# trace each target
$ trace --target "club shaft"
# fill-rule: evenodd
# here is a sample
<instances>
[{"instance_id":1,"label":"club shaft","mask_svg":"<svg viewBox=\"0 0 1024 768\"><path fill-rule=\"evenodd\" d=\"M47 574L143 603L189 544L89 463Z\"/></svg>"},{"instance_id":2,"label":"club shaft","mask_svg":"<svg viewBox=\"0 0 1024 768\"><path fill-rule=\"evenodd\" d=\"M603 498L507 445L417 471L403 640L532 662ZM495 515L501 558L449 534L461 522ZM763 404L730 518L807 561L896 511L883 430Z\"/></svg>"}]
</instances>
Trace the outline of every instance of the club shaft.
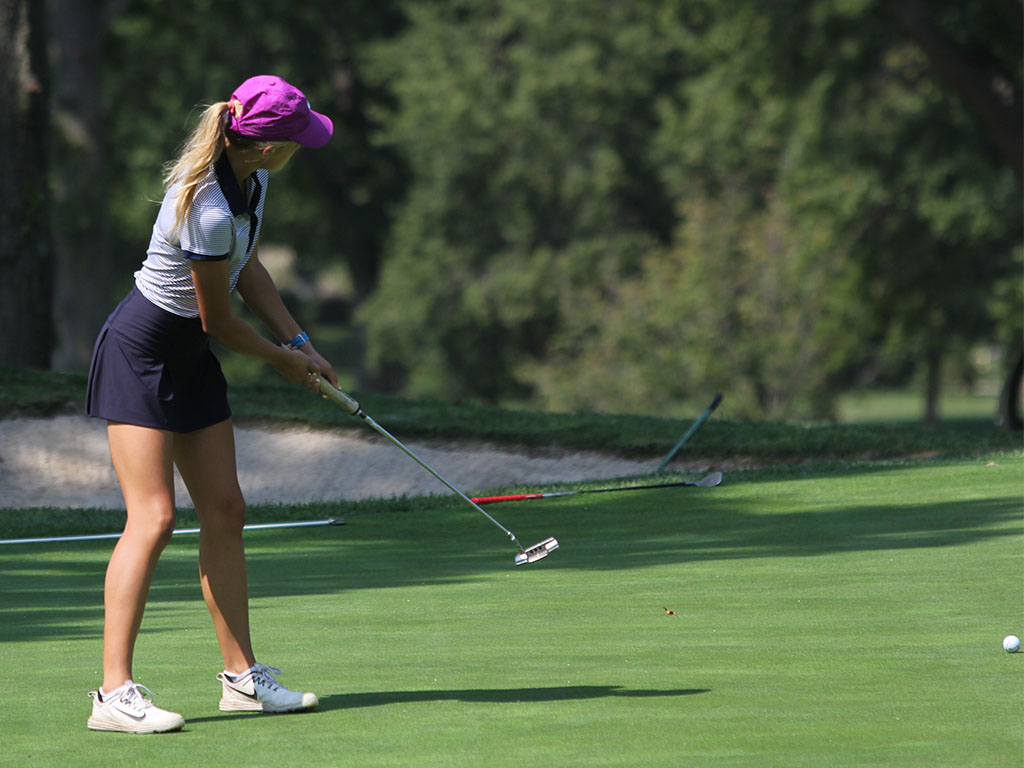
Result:
<instances>
[{"instance_id":1,"label":"club shaft","mask_svg":"<svg viewBox=\"0 0 1024 768\"><path fill-rule=\"evenodd\" d=\"M534 562L545 557L560 544L551 536L528 549L524 548L513 533L505 527L470 498L368 415L363 410L356 400L339 388L320 378L320 393L325 398L333 401L345 409L349 414L360 418L373 429L390 441L452 492L465 501L503 532L513 543L519 551L515 561L516 565Z\"/></svg>"},{"instance_id":2,"label":"club shaft","mask_svg":"<svg viewBox=\"0 0 1024 768\"><path fill-rule=\"evenodd\" d=\"M469 504L505 533L521 552L526 552L514 534L483 509L469 497L419 457L411 450L363 411L359 409L355 414L361 418L371 427L380 434L388 439L450 490Z\"/></svg>"},{"instance_id":3,"label":"club shaft","mask_svg":"<svg viewBox=\"0 0 1024 768\"><path fill-rule=\"evenodd\" d=\"M539 492L496 496L472 497L471 501L477 504L482 504L539 499L590 493L599 493L662 489L666 488L690 486L699 486L709 478L705 478L705 481L684 481L658 484L625 486L607 488L575 490L548 492Z\"/></svg>"},{"instance_id":4,"label":"club shaft","mask_svg":"<svg viewBox=\"0 0 1024 768\"><path fill-rule=\"evenodd\" d=\"M694 423L680 439L667 455L655 471L660 473L669 464L676 454L711 415L721 402L723 398L721 394L717 394L711 403L702 413Z\"/></svg>"}]
</instances>

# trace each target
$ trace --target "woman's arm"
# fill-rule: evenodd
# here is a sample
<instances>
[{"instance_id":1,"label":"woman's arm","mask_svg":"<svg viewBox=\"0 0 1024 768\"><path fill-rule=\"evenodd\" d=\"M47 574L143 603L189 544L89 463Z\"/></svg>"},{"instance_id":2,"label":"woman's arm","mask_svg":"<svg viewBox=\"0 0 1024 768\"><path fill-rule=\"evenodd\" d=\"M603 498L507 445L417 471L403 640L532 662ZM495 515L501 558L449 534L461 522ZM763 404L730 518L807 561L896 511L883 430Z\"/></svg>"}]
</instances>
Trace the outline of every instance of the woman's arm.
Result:
<instances>
[{"instance_id":1,"label":"woman's arm","mask_svg":"<svg viewBox=\"0 0 1024 768\"><path fill-rule=\"evenodd\" d=\"M263 323L276 338L285 341L295 338L302 330L285 306L278 290L271 276L259 259L257 247L240 274L236 288L239 294L248 307ZM298 349L317 364L322 374L335 386L339 385L331 364L319 354L310 340Z\"/></svg>"},{"instance_id":2,"label":"woman's arm","mask_svg":"<svg viewBox=\"0 0 1024 768\"><path fill-rule=\"evenodd\" d=\"M271 364L285 379L294 384L308 386L315 391L318 387L310 373L319 375L320 367L311 358L297 351L285 349L261 336L252 326L233 312L231 305L228 262L224 261L191 261L191 268L204 330L230 350L262 359Z\"/></svg>"}]
</instances>

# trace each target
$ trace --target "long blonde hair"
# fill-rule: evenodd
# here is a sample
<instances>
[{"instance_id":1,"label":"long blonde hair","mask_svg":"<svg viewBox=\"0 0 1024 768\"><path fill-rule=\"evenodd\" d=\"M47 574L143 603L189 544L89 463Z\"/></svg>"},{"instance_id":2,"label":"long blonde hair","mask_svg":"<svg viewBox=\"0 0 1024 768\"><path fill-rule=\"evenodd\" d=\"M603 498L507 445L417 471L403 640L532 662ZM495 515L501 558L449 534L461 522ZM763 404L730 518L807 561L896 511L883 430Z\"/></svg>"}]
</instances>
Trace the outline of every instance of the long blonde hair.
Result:
<instances>
[{"instance_id":1,"label":"long blonde hair","mask_svg":"<svg viewBox=\"0 0 1024 768\"><path fill-rule=\"evenodd\" d=\"M199 185L207 177L211 167L219 158L229 138L233 147L240 149L260 149L267 146L286 145L287 141L270 141L245 137L229 129L232 113L240 113L242 106L240 101L215 103L205 108L196 127L184 144L176 160L172 161L165 166L164 181L165 190L180 182L175 209L175 230L179 229L189 214Z\"/></svg>"}]
</instances>

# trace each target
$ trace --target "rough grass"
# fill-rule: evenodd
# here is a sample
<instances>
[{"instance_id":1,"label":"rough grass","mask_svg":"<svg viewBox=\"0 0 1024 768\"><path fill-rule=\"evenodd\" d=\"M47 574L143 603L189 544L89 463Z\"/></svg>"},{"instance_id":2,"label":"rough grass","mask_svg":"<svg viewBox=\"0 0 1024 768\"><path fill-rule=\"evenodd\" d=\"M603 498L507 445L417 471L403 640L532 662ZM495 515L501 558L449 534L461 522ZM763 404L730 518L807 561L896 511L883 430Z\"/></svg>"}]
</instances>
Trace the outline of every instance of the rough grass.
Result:
<instances>
[{"instance_id":1,"label":"rough grass","mask_svg":"<svg viewBox=\"0 0 1024 768\"><path fill-rule=\"evenodd\" d=\"M680 454L719 460L739 457L760 463L914 457L965 457L1000 451L1019 451L1022 447L1021 435L995 427L990 419L957 419L929 429L914 423L868 421L852 424L730 420L727 397L720 408L691 439ZM590 413L540 413L469 404L455 404L354 392L366 411L378 422L400 437L487 441L533 448L555 448L607 452L621 455L658 457L666 455L694 421L690 419L667 419L634 415ZM327 428L369 429L336 406L284 383L232 386L232 407L237 421L295 423ZM42 415L81 409L86 380L80 375L0 368L0 416Z\"/></svg>"}]
</instances>

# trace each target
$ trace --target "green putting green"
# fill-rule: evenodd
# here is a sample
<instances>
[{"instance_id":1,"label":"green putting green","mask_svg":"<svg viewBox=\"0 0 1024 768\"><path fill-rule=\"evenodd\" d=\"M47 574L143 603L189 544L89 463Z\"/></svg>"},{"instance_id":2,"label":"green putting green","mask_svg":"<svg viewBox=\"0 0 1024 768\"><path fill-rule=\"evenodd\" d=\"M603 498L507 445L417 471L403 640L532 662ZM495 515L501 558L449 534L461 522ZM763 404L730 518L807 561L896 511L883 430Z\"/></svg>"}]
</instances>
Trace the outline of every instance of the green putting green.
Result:
<instances>
[{"instance_id":1,"label":"green putting green","mask_svg":"<svg viewBox=\"0 0 1024 768\"><path fill-rule=\"evenodd\" d=\"M537 564L516 568L508 540L466 505L441 503L412 511L346 512L347 526L247 533L254 641L260 661L282 667L284 684L318 693L321 707L310 713L274 716L218 712L220 658L199 589L194 538L175 537L158 567L136 655L135 679L154 690L157 703L186 716L184 732L152 736L93 733L84 726L100 671L103 573L112 542L11 546L0 549L0 648L4 681L0 766L324 766L781 766L912 766L1012 764L1024 755L1024 655L1001 650L1004 634L1024 634L1024 459L1003 455L991 466L983 459L728 473L721 487L599 494L498 505L490 510L525 542L555 535L562 548ZM311 518L331 515L330 504L309 509Z\"/></svg>"}]
</instances>

